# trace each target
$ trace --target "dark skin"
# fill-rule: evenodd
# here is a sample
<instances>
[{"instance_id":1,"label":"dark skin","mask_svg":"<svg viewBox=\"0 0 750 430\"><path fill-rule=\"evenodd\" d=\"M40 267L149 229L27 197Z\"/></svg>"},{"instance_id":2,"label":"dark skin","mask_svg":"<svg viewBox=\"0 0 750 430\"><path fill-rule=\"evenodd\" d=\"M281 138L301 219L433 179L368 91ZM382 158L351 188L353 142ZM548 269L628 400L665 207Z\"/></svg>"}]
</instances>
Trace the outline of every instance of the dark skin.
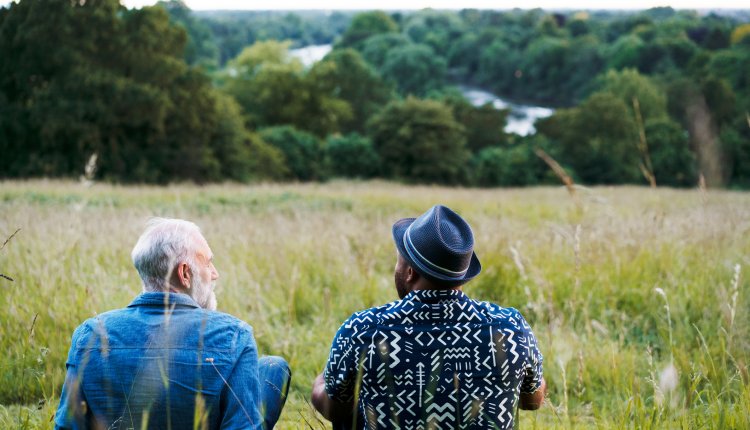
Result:
<instances>
[{"instance_id":1,"label":"dark skin","mask_svg":"<svg viewBox=\"0 0 750 430\"><path fill-rule=\"evenodd\" d=\"M546 381L542 379L540 387L533 393L520 393L519 400L519 407L524 410L535 410L539 409L542 405L547 392L547 388Z\"/></svg>"},{"instance_id":2,"label":"dark skin","mask_svg":"<svg viewBox=\"0 0 750 430\"><path fill-rule=\"evenodd\" d=\"M325 389L324 373L320 373L316 378L313 385L311 400L313 405L318 412L334 424L334 428L341 426L345 428L353 421L353 417L356 412L356 406L353 402L343 403L330 399ZM399 254L394 273L394 278L398 296L402 299L410 292L416 290L447 289L436 285L428 279L422 276L412 268L404 258ZM526 410L536 410L540 408L546 395L546 382L542 378L542 383L535 393L520 393L519 400L519 408ZM462 284L451 288L455 290L462 290Z\"/></svg>"}]
</instances>

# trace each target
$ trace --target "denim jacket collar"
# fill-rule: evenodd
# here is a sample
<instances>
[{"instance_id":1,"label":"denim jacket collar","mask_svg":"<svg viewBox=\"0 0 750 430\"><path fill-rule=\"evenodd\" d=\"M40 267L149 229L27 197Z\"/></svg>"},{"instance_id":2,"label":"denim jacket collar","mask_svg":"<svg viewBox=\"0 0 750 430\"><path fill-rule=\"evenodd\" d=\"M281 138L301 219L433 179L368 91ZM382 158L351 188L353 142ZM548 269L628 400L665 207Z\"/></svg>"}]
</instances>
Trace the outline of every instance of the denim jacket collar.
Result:
<instances>
[{"instance_id":1,"label":"denim jacket collar","mask_svg":"<svg viewBox=\"0 0 750 430\"><path fill-rule=\"evenodd\" d=\"M127 307L148 306L157 306L161 307L168 306L183 306L195 308L201 307L187 294L168 292L170 293L160 292L146 292L135 298Z\"/></svg>"}]
</instances>

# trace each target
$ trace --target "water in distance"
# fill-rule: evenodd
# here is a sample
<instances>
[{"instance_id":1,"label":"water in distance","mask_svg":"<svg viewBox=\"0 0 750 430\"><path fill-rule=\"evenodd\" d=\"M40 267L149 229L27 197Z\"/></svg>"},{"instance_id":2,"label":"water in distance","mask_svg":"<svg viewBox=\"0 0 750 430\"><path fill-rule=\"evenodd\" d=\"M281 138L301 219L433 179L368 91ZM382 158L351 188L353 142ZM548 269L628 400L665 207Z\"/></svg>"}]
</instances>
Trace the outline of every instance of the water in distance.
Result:
<instances>
[{"instance_id":1,"label":"water in distance","mask_svg":"<svg viewBox=\"0 0 750 430\"><path fill-rule=\"evenodd\" d=\"M554 113L554 109L540 106L527 105L511 103L504 100L489 92L474 87L466 86L460 86L459 89L467 100L474 106L481 106L487 103L491 103L496 109L510 109L510 113L507 119L507 123L505 129L506 133L513 133L524 136L535 132L534 123L537 119L549 117Z\"/></svg>"},{"instance_id":2,"label":"water in distance","mask_svg":"<svg viewBox=\"0 0 750 430\"><path fill-rule=\"evenodd\" d=\"M467 100L474 106L481 106L489 102L497 109L510 109L505 129L506 133L513 133L524 136L535 132L534 123L537 119L548 117L554 113L553 109L545 107L512 103L506 101L494 94L475 87L461 85L459 89ZM290 55L298 59L308 68L325 57L333 49L331 44L313 45L290 50Z\"/></svg>"}]
</instances>

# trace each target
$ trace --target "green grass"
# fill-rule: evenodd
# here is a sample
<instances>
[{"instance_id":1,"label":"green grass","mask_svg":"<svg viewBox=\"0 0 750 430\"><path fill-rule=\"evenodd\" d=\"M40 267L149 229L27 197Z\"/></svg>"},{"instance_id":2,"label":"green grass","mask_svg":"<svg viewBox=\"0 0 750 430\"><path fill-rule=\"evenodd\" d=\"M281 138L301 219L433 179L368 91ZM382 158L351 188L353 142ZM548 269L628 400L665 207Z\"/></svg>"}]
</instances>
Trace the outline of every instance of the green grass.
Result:
<instances>
[{"instance_id":1,"label":"green grass","mask_svg":"<svg viewBox=\"0 0 750 430\"><path fill-rule=\"evenodd\" d=\"M37 181L0 183L0 243L20 227L20 231L0 252L0 272L15 280L0 279L0 348L6 357L0 362L0 429L48 428L58 400L71 333L87 317L128 304L141 288L128 255L149 216L186 217L201 226L212 248L221 277L217 294L220 309L253 324L261 353L286 356L294 372L291 394L278 429L323 428L307 401L313 379L323 368L333 335L342 321L356 310L396 299L391 277L396 256L389 229L394 220L419 214L437 202L455 208L472 224L484 273L464 288L468 295L520 309L535 329L544 357L550 398L540 412L520 412L521 428L750 428L750 322L748 318L750 257L750 194L720 191L675 190L628 187L580 189L580 207L561 188L490 190L411 187L382 182L297 185L128 187ZM676 370L676 378L668 377L670 362ZM741 271L737 282L733 283L736 267Z\"/></svg>"}]
</instances>

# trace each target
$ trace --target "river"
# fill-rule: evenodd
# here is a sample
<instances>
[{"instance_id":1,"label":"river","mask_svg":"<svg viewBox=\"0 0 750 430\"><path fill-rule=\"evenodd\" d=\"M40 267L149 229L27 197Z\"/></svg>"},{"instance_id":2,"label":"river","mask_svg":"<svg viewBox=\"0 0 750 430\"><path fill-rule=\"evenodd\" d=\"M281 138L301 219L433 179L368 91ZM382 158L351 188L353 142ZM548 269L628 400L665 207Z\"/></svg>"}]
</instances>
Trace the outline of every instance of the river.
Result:
<instances>
[{"instance_id":1,"label":"river","mask_svg":"<svg viewBox=\"0 0 750 430\"><path fill-rule=\"evenodd\" d=\"M554 109L546 107L511 103L506 101L494 94L478 88L464 85L458 87L466 99L474 106L481 106L487 103L491 103L496 109L509 109L510 111L505 128L506 133L513 133L524 136L535 133L534 122L538 119L550 116L554 113ZM290 50L290 54L301 61L305 67L309 67L316 62L321 60L332 49L332 45L329 44L325 45L313 45L301 48Z\"/></svg>"}]
</instances>

